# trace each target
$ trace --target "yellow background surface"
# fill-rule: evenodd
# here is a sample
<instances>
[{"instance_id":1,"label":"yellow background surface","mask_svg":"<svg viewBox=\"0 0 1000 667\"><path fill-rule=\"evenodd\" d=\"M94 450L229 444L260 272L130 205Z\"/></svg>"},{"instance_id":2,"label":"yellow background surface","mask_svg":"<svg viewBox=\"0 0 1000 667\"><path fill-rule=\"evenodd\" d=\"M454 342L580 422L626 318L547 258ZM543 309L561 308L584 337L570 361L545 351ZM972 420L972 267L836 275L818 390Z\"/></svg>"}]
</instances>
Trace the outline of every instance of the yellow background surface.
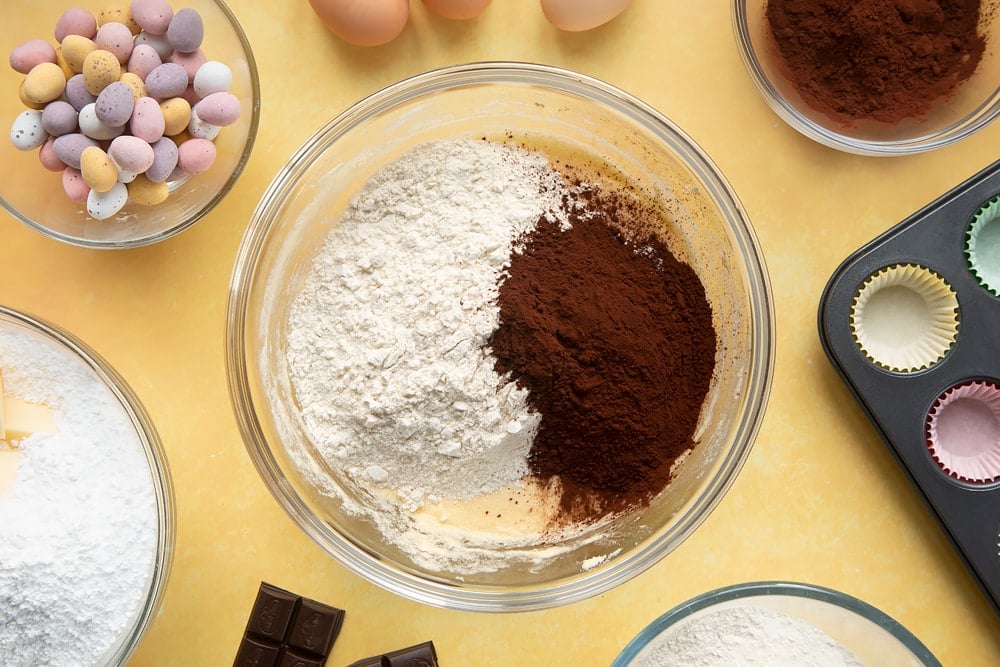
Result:
<instances>
[{"instance_id":1,"label":"yellow background surface","mask_svg":"<svg viewBox=\"0 0 1000 667\"><path fill-rule=\"evenodd\" d=\"M841 154L800 136L770 111L756 92L740 60L731 28L728 2L637 0L618 20L586 34L560 33L545 21L535 0L496 0L476 21L452 22L431 15L415 0L406 32L390 45L371 49L348 46L325 31L305 1L233 0L230 5L255 48L262 98L259 135L247 169L225 201L192 229L155 246L125 251L90 251L51 241L5 215L0 216L0 303L49 320L78 336L111 362L138 394L159 429L175 485L178 525L173 566L162 605L131 665L231 665L259 581L264 580L348 610L346 621L328 664L340 667L358 658L433 639L443 667L511 665L606 665L643 626L678 603L716 587L761 579L796 580L838 589L875 605L907 626L948 667L1000 665L1000 619L825 357L815 327L821 292L834 269L855 249L998 158L1000 123L948 148L913 157L882 159ZM713 514L680 548L643 575L592 600L545 612L487 615L436 609L402 599L351 574L307 539L278 506L251 465L231 412L224 368L224 311L233 258L256 202L283 162L313 131L354 102L391 82L432 68L471 60L528 60L570 68L607 81L645 100L681 126L712 157L741 199L760 238L775 296L778 345L772 394L763 427L742 473ZM17 79L8 68L0 81L11 96ZM28 36L3 35L6 50ZM55 3L38 3L48 15Z\"/></svg>"}]
</instances>

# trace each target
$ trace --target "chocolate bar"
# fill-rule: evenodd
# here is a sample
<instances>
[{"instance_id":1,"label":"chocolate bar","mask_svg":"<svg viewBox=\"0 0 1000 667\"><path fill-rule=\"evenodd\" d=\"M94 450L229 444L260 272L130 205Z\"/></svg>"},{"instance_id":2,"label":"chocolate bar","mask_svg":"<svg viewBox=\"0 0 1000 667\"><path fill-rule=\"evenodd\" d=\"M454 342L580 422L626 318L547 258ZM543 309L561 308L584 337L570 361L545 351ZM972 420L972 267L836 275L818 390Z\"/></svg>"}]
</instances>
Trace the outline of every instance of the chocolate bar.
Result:
<instances>
[{"instance_id":1,"label":"chocolate bar","mask_svg":"<svg viewBox=\"0 0 1000 667\"><path fill-rule=\"evenodd\" d=\"M340 631L345 614L343 610L295 594L262 581L235 660L234 667L322 667Z\"/></svg>"},{"instance_id":2,"label":"chocolate bar","mask_svg":"<svg viewBox=\"0 0 1000 667\"><path fill-rule=\"evenodd\" d=\"M348 667L438 667L437 657L433 642L428 641L420 644L390 652L382 655L365 658L350 664Z\"/></svg>"}]
</instances>

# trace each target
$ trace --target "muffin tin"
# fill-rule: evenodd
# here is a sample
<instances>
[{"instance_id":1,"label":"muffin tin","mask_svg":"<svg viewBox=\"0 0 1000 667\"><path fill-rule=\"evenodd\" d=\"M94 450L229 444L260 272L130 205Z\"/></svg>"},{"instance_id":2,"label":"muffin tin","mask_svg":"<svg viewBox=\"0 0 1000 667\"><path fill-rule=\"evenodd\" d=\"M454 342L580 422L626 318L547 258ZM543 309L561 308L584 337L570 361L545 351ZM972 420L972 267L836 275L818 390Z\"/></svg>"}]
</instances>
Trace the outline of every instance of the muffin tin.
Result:
<instances>
[{"instance_id":1,"label":"muffin tin","mask_svg":"<svg viewBox=\"0 0 1000 667\"><path fill-rule=\"evenodd\" d=\"M998 161L921 209L847 258L830 278L819 305L819 334L827 355L903 469L920 492L998 612L1000 608L1000 300L989 280L1000 260L1000 168Z\"/></svg>"}]
</instances>

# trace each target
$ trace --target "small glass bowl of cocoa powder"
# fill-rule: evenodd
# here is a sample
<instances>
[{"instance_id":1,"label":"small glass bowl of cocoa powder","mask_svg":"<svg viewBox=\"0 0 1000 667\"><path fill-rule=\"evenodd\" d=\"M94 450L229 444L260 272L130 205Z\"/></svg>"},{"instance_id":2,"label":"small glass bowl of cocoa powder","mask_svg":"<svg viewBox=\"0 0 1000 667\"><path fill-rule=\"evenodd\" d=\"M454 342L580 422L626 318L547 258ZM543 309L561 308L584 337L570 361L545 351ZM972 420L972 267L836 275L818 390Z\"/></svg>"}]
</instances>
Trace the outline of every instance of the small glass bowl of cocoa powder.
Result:
<instances>
[{"instance_id":1,"label":"small glass bowl of cocoa powder","mask_svg":"<svg viewBox=\"0 0 1000 667\"><path fill-rule=\"evenodd\" d=\"M1000 115L1000 53L995 49L997 0L963 0L947 3L925 2L885 2L881 0L733 0L732 18L740 53L756 87L772 109L799 132L827 146L862 155L887 156L917 153L948 145L978 131Z\"/></svg>"}]
</instances>

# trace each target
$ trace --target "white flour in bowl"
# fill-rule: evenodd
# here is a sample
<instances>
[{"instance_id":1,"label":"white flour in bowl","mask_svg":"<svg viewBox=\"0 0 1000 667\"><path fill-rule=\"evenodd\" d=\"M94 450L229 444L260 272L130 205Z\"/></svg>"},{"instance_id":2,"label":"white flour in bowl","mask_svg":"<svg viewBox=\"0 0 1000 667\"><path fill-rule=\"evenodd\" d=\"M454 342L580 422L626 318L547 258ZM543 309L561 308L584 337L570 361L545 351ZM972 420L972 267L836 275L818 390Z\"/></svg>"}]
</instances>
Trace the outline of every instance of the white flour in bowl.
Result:
<instances>
[{"instance_id":1,"label":"white flour in bowl","mask_svg":"<svg viewBox=\"0 0 1000 667\"><path fill-rule=\"evenodd\" d=\"M0 366L6 395L53 408L56 432L32 434L18 444L22 456L13 483L0 497L0 667L79 667L103 663L107 651L128 631L143 603L150 584L157 537L157 509L149 467L141 443L117 399L80 359L37 336L15 331L0 331Z\"/></svg>"},{"instance_id":2,"label":"white flour in bowl","mask_svg":"<svg viewBox=\"0 0 1000 667\"><path fill-rule=\"evenodd\" d=\"M630 667L769 667L790 666L829 667L864 667L863 663L848 649L811 624L774 610L752 606L723 608L691 617L651 642L630 665Z\"/></svg>"},{"instance_id":3,"label":"white flour in bowl","mask_svg":"<svg viewBox=\"0 0 1000 667\"><path fill-rule=\"evenodd\" d=\"M364 185L327 237L292 308L288 326L288 367L309 436L323 458L342 466L350 476L393 489L414 510L428 497L468 498L516 483L528 473L526 458L539 418L527 411L526 391L498 376L484 344L499 323L498 280L509 262L513 240L535 226L541 215L567 223L560 207L569 190L542 155L506 145L472 139L441 141L422 145L381 169Z\"/></svg>"}]
</instances>

